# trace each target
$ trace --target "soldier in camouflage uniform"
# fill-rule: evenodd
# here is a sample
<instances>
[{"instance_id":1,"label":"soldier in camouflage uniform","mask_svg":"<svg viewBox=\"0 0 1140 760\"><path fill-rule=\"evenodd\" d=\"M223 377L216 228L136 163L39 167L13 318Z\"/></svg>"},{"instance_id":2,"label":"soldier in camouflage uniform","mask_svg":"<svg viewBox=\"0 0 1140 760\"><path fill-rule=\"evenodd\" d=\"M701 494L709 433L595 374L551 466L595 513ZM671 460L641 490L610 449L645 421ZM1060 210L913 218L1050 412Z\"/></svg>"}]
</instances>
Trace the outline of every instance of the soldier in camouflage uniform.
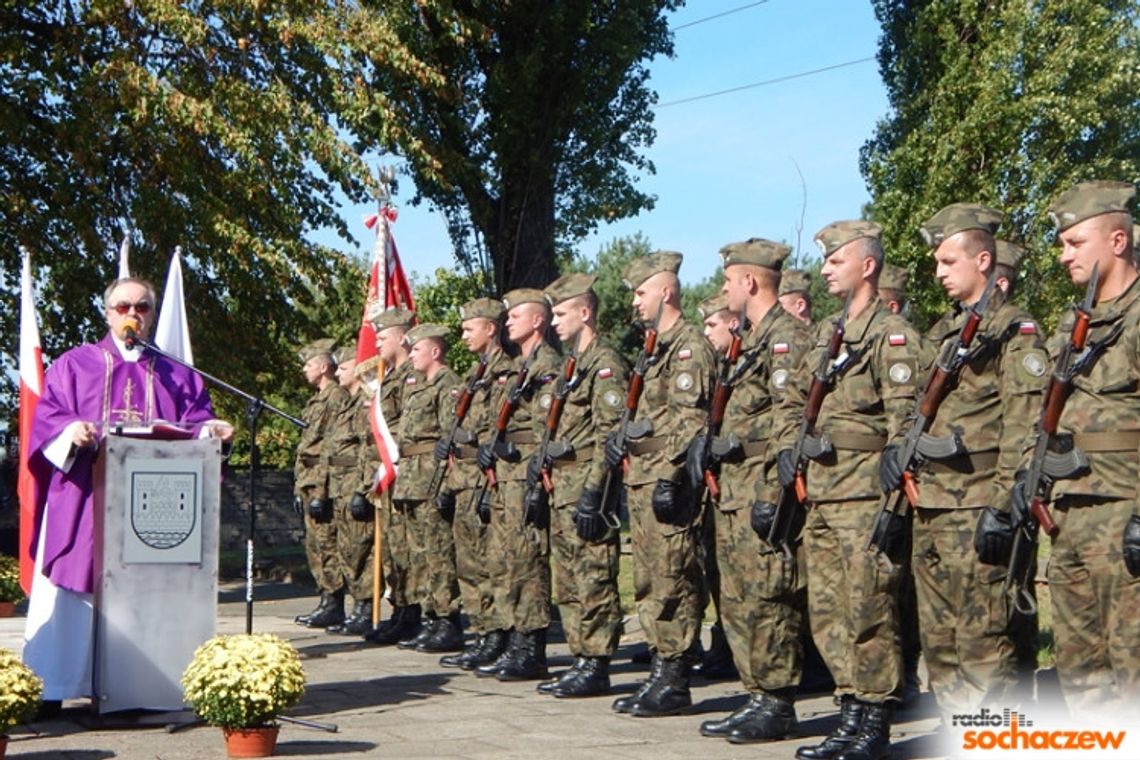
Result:
<instances>
[{"instance_id":1,"label":"soldier in camouflage uniform","mask_svg":"<svg viewBox=\"0 0 1140 760\"><path fill-rule=\"evenodd\" d=\"M879 297L892 313L905 315L907 303L906 289L910 274L903 268L892 264L884 263L882 271L880 275L877 292Z\"/></svg>"},{"instance_id":2,"label":"soldier in camouflage uniform","mask_svg":"<svg viewBox=\"0 0 1140 760\"><path fill-rule=\"evenodd\" d=\"M967 359L917 449L924 462L915 473L919 499L913 519L912 566L915 577L921 641L932 690L948 727L954 714L974 713L983 705L999 709L1016 703L1017 665L1003 585L1005 561L982 563L973 549L974 532L983 509L996 504L1006 509L1006 485L1011 482L1040 405L1048 363L1033 317L1007 301L1002 291L994 286ZM933 250L936 277L957 306L933 326L925 336L931 351L952 352L969 312L967 308L981 300L996 262L994 233L1002 221L1001 212L971 203L946 206L922 225L921 234ZM903 474L896 443L884 450L884 488L900 488Z\"/></svg>"},{"instance_id":3,"label":"soldier in camouflage uniform","mask_svg":"<svg viewBox=\"0 0 1140 760\"><path fill-rule=\"evenodd\" d=\"M650 676L633 695L615 700L613 710L641 717L675 714L691 705L689 675L703 614L700 559L700 506L683 473L686 449L707 415L716 362L711 346L697 327L685 320L680 307L680 290L677 272L683 259L680 253L658 252L631 262L623 274L624 283L634 291L633 304L641 321L650 326L657 320L658 337L652 364L644 375L644 388L635 421L630 425L624 440L612 434L606 442L605 465L611 469L620 467L628 454L628 470L625 479L633 556L635 597L639 618L653 654Z\"/></svg>"},{"instance_id":4,"label":"soldier in camouflage uniform","mask_svg":"<svg viewBox=\"0 0 1140 760\"><path fill-rule=\"evenodd\" d=\"M383 573L393 611L390 618L364 636L367 641L383 646L392 645L419 632L421 616L420 604L409 597L408 575L411 564L411 547L406 517L392 506L391 487L375 503L380 513ZM415 371L410 363L403 338L415 319L414 312L401 308L385 309L379 301L365 315L373 325L376 335L378 355L385 372L380 385L381 412L390 431L397 430L404 405L403 396L409 381L415 382Z\"/></svg>"},{"instance_id":5,"label":"soldier in camouflage uniform","mask_svg":"<svg viewBox=\"0 0 1140 760\"><path fill-rule=\"evenodd\" d=\"M327 462L332 474L335 534L340 568L348 591L355 601L352 613L344 622L327 628L327 632L342 635L360 635L371 629L372 607L372 579L373 507L365 495L370 490L373 472L361 468L361 448L374 447L366 404L369 394L363 389L356 371L356 347L344 347L337 352L337 379L349 396L331 425L322 459Z\"/></svg>"},{"instance_id":6,"label":"soldier in camouflage uniform","mask_svg":"<svg viewBox=\"0 0 1140 760\"><path fill-rule=\"evenodd\" d=\"M1136 191L1130 182L1086 181L1061 194L1049 209L1062 246L1060 260L1077 286L1086 286L1097 267L1096 303L1091 315L1088 346L1096 347L1090 360L1077 372L1059 422L1058 433L1072 436L1072 445L1087 455L1089 470L1054 482L1052 512L1059 531L1053 536L1047 574L1052 602L1056 663L1063 693L1070 712L1079 717L1115 716L1133 719L1140 690L1140 650L1137 646L1137 612L1140 608L1140 509L1136 483L1140 445L1140 290L1131 239L1134 222L1127 208ZM1031 494L1024 493L1020 476L1010 494L1013 514L1025 515ZM1055 356L1072 333L1073 315L1063 318L1049 348Z\"/></svg>"},{"instance_id":7,"label":"soldier in camouflage uniform","mask_svg":"<svg viewBox=\"0 0 1140 760\"><path fill-rule=\"evenodd\" d=\"M781 306L793 316L808 325L812 325L812 304L810 292L811 282L811 275L808 271L789 270L782 273L778 294L778 299Z\"/></svg>"},{"instance_id":8,"label":"soldier in camouflage uniform","mask_svg":"<svg viewBox=\"0 0 1140 760\"><path fill-rule=\"evenodd\" d=\"M514 364L519 371L529 360L526 388L507 424L505 439L493 444L491 439L480 444L476 463L485 471L494 468L498 486L487 491L491 498L491 516L488 559L492 576L496 578L494 607L504 615L511 631L508 647L498 659L475 669L477 677L494 676L503 681L541 679L547 676L545 648L550 615L550 581L548 516L534 513L534 522L524 522L529 462L540 440L554 381L562 367L557 353L546 341L544 333L549 328L549 313L542 291L527 288L513 290L504 295L507 339L521 351ZM491 397L491 410L497 415L515 380L495 385Z\"/></svg>"},{"instance_id":9,"label":"soldier in camouflage uniform","mask_svg":"<svg viewBox=\"0 0 1140 760\"><path fill-rule=\"evenodd\" d=\"M883 258L878 224L845 220L826 226L815 236L825 258L821 272L831 294L849 298L844 336L839 354L828 366L835 376L819 413L814 434L828 439L806 469L807 513L802 549L806 554L812 636L833 676L841 706L841 724L822 744L798 748L797 757L814 759L840 756L848 760L878 757L888 751L892 704L898 699L902 673L896 600L897 575L863 548L880 503L879 459L884 445L902 430L915 402L915 375L921 361L919 335L902 317L892 314L876 295L877 281ZM827 320L817 331L815 348L788 387L775 424L778 477L783 488L792 487L797 472L792 453L811 378L833 333L834 320Z\"/></svg>"},{"instance_id":10,"label":"soldier in camouflage uniform","mask_svg":"<svg viewBox=\"0 0 1140 760\"><path fill-rule=\"evenodd\" d=\"M304 544L310 569L321 593L319 604L311 613L297 616L294 622L309 627L323 628L344 622L344 605L345 585L336 548L332 486L327 463L322 462L321 456L334 419L347 399L347 393L334 379L336 364L331 353L336 349L334 339L321 339L309 344L299 352L306 380L318 389L303 409L302 418L307 424L300 437L295 460L294 506L296 511L303 513L306 531Z\"/></svg>"},{"instance_id":11,"label":"soldier in camouflage uniform","mask_svg":"<svg viewBox=\"0 0 1140 760\"><path fill-rule=\"evenodd\" d=\"M483 474L475 462L479 440L489 440L498 410L491 407L492 390L510 381L514 374L512 358L501 349L500 332L504 310L501 300L480 297L466 303L459 308L463 340L469 350L481 357L486 355L487 365L476 389L462 427L457 429L454 445L441 438L441 451L437 452L437 462L450 458L450 469L437 498L437 507L455 512L452 523L458 585L463 609L466 613L469 626L477 635L461 653L442 656L439 665L469 670L494 662L506 648L510 623L503 612L494 606L494 587L497 579L492 576L488 552L490 511L479 513L473 502ZM464 383L471 383L477 368L473 366Z\"/></svg>"},{"instance_id":12,"label":"soldier in camouflage uniform","mask_svg":"<svg viewBox=\"0 0 1140 760\"><path fill-rule=\"evenodd\" d=\"M1011 298L1016 282L1016 276L1019 265L1026 252L1023 246L1004 240L997 240L995 254L996 284L1005 294L1007 299Z\"/></svg>"},{"instance_id":13,"label":"soldier in camouflage uniform","mask_svg":"<svg viewBox=\"0 0 1140 760\"><path fill-rule=\"evenodd\" d=\"M723 247L721 253L725 277L724 291L729 309L744 314L748 328L742 338L740 358L727 370L731 389L719 436L709 445L710 461L699 461L689 478L697 480L707 468L718 469L719 497L712 512L716 532L715 545L721 576L721 611L729 644L750 701L724 719L703 722L701 732L704 736L723 737L735 744L781 739L796 731L794 696L801 675L802 655L800 636L806 584L795 546L790 557L767 543L769 520L780 491L774 473L766 469L774 410L785 394L788 381L812 343L809 328L778 304L780 269L791 250L788 246L757 238ZM696 440L689 452L705 451L704 435Z\"/></svg>"},{"instance_id":14,"label":"soldier in camouflage uniform","mask_svg":"<svg viewBox=\"0 0 1140 760\"><path fill-rule=\"evenodd\" d=\"M409 363L415 372L405 382L402 411L395 435L400 451L399 475L393 487L392 496L394 509L403 517L410 550L410 563L407 581L409 600L420 605L424 624L417 635L399 642L399 648L426 652L445 652L461 650L463 641L459 615L459 605L450 514L442 513L434 501L429 503L427 490L434 470L433 452L452 416L455 390L460 378L445 364L447 327L427 323L411 328L403 340L409 351Z\"/></svg>"},{"instance_id":15,"label":"soldier in camouflage uniform","mask_svg":"<svg viewBox=\"0 0 1140 760\"><path fill-rule=\"evenodd\" d=\"M538 691L562 698L587 697L610 691L609 665L622 633L622 613L617 585L620 551L618 531L607 524L606 511L615 520L618 492L609 493L610 504L603 505L603 449L606 436L613 430L622 414L628 365L619 353L596 335L597 297L591 288L595 277L587 274L569 274L548 285L544 293L552 311L552 323L564 346L576 345L575 371L567 383L564 370L555 387L567 393L556 432L547 450L548 463L536 462L531 467L547 466L551 483L550 543L554 601L559 605L562 627L575 664L556 678L539 684Z\"/></svg>"}]
</instances>

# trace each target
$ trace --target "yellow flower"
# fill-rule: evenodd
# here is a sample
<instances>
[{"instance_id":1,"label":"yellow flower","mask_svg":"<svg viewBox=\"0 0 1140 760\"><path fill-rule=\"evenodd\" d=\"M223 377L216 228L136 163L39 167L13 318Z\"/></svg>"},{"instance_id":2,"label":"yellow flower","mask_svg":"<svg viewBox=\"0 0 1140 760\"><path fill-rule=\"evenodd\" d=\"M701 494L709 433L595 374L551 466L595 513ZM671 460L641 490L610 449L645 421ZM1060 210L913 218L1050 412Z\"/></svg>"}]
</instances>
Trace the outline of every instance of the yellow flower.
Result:
<instances>
[{"instance_id":1,"label":"yellow flower","mask_svg":"<svg viewBox=\"0 0 1140 760\"><path fill-rule=\"evenodd\" d=\"M284 710L296 704L304 694L305 676L297 650L282 638L271 634L218 636L200 645L183 675L182 682L186 700L206 723L229 728L238 728L262 725Z\"/></svg>"},{"instance_id":2,"label":"yellow flower","mask_svg":"<svg viewBox=\"0 0 1140 760\"><path fill-rule=\"evenodd\" d=\"M14 726L31 719L37 711L42 694L43 686L42 680L30 669L24 665L12 650L0 647L0 735Z\"/></svg>"}]
</instances>

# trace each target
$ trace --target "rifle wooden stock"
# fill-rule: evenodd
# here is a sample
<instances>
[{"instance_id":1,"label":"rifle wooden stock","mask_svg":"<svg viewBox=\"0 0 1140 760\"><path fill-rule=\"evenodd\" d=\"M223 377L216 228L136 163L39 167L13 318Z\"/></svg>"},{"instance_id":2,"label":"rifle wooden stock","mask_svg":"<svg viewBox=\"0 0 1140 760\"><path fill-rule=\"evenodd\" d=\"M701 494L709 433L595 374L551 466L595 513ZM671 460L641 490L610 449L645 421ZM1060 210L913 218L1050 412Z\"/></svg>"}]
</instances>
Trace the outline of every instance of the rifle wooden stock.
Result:
<instances>
[{"instance_id":1,"label":"rifle wooden stock","mask_svg":"<svg viewBox=\"0 0 1140 760\"><path fill-rule=\"evenodd\" d=\"M556 390L552 397L545 423L544 435L538 453L541 458L541 464L540 475L544 488L548 494L553 493L553 485L550 474L550 468L546 461L547 453L550 443L556 436L567 397L569 393L569 384L572 380L576 369L576 352L571 351L566 360L560 386Z\"/></svg>"},{"instance_id":2,"label":"rifle wooden stock","mask_svg":"<svg viewBox=\"0 0 1140 760\"><path fill-rule=\"evenodd\" d=\"M708 455L714 438L720 434L728 402L732 392L732 386L729 380L730 371L739 359L742 348L742 336L738 327L732 330L732 337L713 392L704 443L704 460L708 461ZM721 492L715 471L706 467L703 473L703 481L710 497L719 503Z\"/></svg>"}]
</instances>

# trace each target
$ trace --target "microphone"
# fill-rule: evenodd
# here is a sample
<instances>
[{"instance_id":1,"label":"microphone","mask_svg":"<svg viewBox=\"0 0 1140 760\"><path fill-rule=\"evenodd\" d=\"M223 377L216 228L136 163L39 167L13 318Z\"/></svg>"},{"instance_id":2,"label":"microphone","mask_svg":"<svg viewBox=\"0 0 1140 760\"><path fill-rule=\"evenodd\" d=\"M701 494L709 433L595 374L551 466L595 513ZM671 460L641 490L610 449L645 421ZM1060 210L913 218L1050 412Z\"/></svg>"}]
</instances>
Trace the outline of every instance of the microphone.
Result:
<instances>
[{"instance_id":1,"label":"microphone","mask_svg":"<svg viewBox=\"0 0 1140 760\"><path fill-rule=\"evenodd\" d=\"M133 349L137 346L139 339L138 332L141 328L141 322L135 317L131 316L124 320L121 330L121 338L128 349Z\"/></svg>"}]
</instances>

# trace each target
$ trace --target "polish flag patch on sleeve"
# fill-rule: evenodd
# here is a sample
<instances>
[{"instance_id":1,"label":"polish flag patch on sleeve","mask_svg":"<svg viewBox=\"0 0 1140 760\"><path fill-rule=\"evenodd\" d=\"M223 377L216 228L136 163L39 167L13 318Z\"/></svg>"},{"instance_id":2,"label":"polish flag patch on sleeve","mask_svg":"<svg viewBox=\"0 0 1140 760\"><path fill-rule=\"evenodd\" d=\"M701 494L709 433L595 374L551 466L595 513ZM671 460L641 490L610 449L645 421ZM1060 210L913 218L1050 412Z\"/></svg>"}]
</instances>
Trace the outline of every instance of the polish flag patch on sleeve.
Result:
<instances>
[{"instance_id":1,"label":"polish flag patch on sleeve","mask_svg":"<svg viewBox=\"0 0 1140 760\"><path fill-rule=\"evenodd\" d=\"M905 346L907 342L906 334L890 334L888 337L889 346Z\"/></svg>"},{"instance_id":2,"label":"polish flag patch on sleeve","mask_svg":"<svg viewBox=\"0 0 1140 760\"><path fill-rule=\"evenodd\" d=\"M601 379L605 379L609 378L613 376L613 370L610 368L603 368L597 371L597 377Z\"/></svg>"},{"instance_id":3,"label":"polish flag patch on sleeve","mask_svg":"<svg viewBox=\"0 0 1140 760\"><path fill-rule=\"evenodd\" d=\"M677 355L679 359L684 360L691 358L692 354L691 350L687 348L679 350Z\"/></svg>"},{"instance_id":4,"label":"polish flag patch on sleeve","mask_svg":"<svg viewBox=\"0 0 1140 760\"><path fill-rule=\"evenodd\" d=\"M416 377L411 375L406 378L405 383L407 385L412 385L416 384Z\"/></svg>"},{"instance_id":5,"label":"polish flag patch on sleeve","mask_svg":"<svg viewBox=\"0 0 1140 760\"><path fill-rule=\"evenodd\" d=\"M772 353L777 355L782 354L787 354L790 350L790 345L785 342L778 342L773 344L772 349Z\"/></svg>"},{"instance_id":6,"label":"polish flag patch on sleeve","mask_svg":"<svg viewBox=\"0 0 1140 760\"><path fill-rule=\"evenodd\" d=\"M1037 327L1035 322L1031 321L1024 321L1019 323L1018 332L1023 335L1028 335L1037 334Z\"/></svg>"}]
</instances>

